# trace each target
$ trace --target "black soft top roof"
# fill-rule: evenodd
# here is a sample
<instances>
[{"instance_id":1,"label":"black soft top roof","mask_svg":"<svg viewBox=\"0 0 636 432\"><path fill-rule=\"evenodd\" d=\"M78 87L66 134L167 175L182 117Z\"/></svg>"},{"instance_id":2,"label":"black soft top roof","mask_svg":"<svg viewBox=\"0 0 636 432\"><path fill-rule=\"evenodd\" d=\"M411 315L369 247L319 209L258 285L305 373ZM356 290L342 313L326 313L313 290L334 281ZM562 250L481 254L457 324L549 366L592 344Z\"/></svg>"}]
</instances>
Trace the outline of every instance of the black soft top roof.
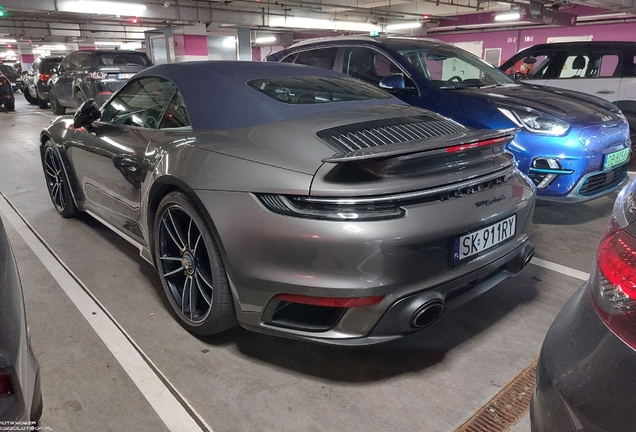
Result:
<instances>
[{"instance_id":1,"label":"black soft top roof","mask_svg":"<svg viewBox=\"0 0 636 432\"><path fill-rule=\"evenodd\" d=\"M284 103L271 98L250 87L246 83L253 80L281 77L315 76L345 78L350 78L345 75L329 70L299 65L281 63L233 61L206 61L177 63L153 66L138 73L135 77L150 76L158 76L172 81L182 93L185 105L194 131L226 130L249 127L291 119L315 113L368 106L406 104L393 97L358 101L293 105Z\"/></svg>"}]
</instances>

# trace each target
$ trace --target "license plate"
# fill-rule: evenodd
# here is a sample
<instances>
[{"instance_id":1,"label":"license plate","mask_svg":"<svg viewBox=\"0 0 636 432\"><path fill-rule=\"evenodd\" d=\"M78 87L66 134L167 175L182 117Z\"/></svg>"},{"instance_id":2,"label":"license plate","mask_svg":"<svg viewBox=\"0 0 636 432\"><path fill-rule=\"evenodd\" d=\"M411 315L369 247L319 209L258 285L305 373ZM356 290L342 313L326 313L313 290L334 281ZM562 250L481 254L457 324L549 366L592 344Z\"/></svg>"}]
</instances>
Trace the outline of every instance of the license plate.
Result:
<instances>
[{"instance_id":1,"label":"license plate","mask_svg":"<svg viewBox=\"0 0 636 432\"><path fill-rule=\"evenodd\" d=\"M625 149L605 155L605 162L604 166L606 170L607 169L620 164L628 160L630 148L625 148Z\"/></svg>"},{"instance_id":2,"label":"license plate","mask_svg":"<svg viewBox=\"0 0 636 432\"><path fill-rule=\"evenodd\" d=\"M132 73L121 73L117 75L118 77L118 79L128 79L134 76L136 74Z\"/></svg>"},{"instance_id":3,"label":"license plate","mask_svg":"<svg viewBox=\"0 0 636 432\"><path fill-rule=\"evenodd\" d=\"M461 236L455 240L454 251L454 261L457 262L478 254L499 244L514 236L516 232L516 214L493 224Z\"/></svg>"}]
</instances>

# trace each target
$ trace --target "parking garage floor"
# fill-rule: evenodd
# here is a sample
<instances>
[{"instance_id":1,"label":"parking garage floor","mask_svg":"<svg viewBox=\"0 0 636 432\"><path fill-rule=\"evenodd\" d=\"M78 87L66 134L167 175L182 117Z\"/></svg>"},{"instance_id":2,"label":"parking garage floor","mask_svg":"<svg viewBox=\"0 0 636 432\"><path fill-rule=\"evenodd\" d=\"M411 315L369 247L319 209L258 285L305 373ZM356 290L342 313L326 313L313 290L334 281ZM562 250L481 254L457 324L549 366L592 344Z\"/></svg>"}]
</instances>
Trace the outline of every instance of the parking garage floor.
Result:
<instances>
[{"instance_id":1,"label":"parking garage floor","mask_svg":"<svg viewBox=\"0 0 636 432\"><path fill-rule=\"evenodd\" d=\"M238 328L213 338L199 339L184 331L171 315L157 275L133 247L90 216L67 220L58 216L51 203L44 182L38 151L38 133L54 117L51 112L27 104L18 93L16 113L0 113L0 190L8 201L0 199L0 207L21 273L33 348L40 362L44 408L41 425L55 431L97 430L102 431L189 431L208 428L215 431L454 431L537 358L545 333L563 304L581 284L590 267L599 237L610 216L616 193L592 202L566 206L537 206L534 218L536 258L518 277L510 279L468 304L445 315L435 326L408 338L370 347L331 347L260 335ZM514 431L529 432L527 417ZM48 246L48 250L34 235L33 230Z\"/></svg>"}]
</instances>

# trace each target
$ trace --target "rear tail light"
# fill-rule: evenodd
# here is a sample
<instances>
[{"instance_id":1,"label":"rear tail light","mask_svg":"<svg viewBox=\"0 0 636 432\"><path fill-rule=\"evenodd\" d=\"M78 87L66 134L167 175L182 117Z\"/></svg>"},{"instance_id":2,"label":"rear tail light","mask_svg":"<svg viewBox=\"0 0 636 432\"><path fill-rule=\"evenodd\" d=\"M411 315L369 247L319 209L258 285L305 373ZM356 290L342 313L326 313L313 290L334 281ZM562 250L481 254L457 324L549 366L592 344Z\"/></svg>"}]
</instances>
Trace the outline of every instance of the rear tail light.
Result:
<instances>
[{"instance_id":1,"label":"rear tail light","mask_svg":"<svg viewBox=\"0 0 636 432\"><path fill-rule=\"evenodd\" d=\"M5 373L0 373L0 397L10 395L14 393L11 376L9 374Z\"/></svg>"},{"instance_id":2,"label":"rear tail light","mask_svg":"<svg viewBox=\"0 0 636 432\"><path fill-rule=\"evenodd\" d=\"M49 80L51 76L50 74L42 73L38 75L38 80L42 82L45 82Z\"/></svg>"},{"instance_id":3,"label":"rear tail light","mask_svg":"<svg viewBox=\"0 0 636 432\"><path fill-rule=\"evenodd\" d=\"M319 297L301 295L291 294L277 294L275 298L280 301L293 303L297 303L316 306L348 308L351 307L360 307L373 306L379 304L384 297L383 295L377 296L353 298L341 298Z\"/></svg>"},{"instance_id":4,"label":"rear tail light","mask_svg":"<svg viewBox=\"0 0 636 432\"><path fill-rule=\"evenodd\" d=\"M488 146L500 143L504 143L512 138L511 136L505 136L501 137L479 141L474 143L464 144L449 147L444 150L448 153L451 153L464 151L469 149L481 147Z\"/></svg>"},{"instance_id":5,"label":"rear tail light","mask_svg":"<svg viewBox=\"0 0 636 432\"><path fill-rule=\"evenodd\" d=\"M392 203L348 203L346 199L338 199L319 201L307 197L258 194L257 198L268 210L282 215L313 219L339 221L373 221L400 218L405 215L405 210L396 204Z\"/></svg>"},{"instance_id":6,"label":"rear tail light","mask_svg":"<svg viewBox=\"0 0 636 432\"><path fill-rule=\"evenodd\" d=\"M103 79L107 78L107 73L96 71L98 72L89 72L88 75L90 78L97 79Z\"/></svg>"},{"instance_id":7,"label":"rear tail light","mask_svg":"<svg viewBox=\"0 0 636 432\"><path fill-rule=\"evenodd\" d=\"M636 349L636 239L624 230L612 219L603 236L597 252L596 268L592 275L591 285L593 301L596 311L610 329L620 338L632 347Z\"/></svg>"}]
</instances>

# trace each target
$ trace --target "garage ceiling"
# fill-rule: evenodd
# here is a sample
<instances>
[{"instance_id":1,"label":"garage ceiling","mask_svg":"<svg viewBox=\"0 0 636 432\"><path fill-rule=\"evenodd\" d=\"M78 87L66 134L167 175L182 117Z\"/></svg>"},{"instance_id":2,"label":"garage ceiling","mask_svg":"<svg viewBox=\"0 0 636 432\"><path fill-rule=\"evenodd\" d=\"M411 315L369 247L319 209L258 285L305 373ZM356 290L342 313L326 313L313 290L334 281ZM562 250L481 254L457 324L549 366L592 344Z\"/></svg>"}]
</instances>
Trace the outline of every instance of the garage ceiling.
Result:
<instances>
[{"instance_id":1,"label":"garage ceiling","mask_svg":"<svg viewBox=\"0 0 636 432\"><path fill-rule=\"evenodd\" d=\"M525 2L514 0L418 0L223 0L219 1L201 0L140 1L130 0L121 5L145 6L144 10L125 12L122 7L112 7L113 13L79 13L71 11L87 1L60 0L3 0L2 10L6 13L0 20L0 38L30 39L55 42L74 42L97 39L140 40L146 30L201 22L217 26L249 27L253 29L281 29L281 19L296 17L307 19L325 19L366 24L382 25L410 21L430 21L432 26L439 19L486 10L506 10ZM582 0L572 2L603 8L611 11L636 12L636 0ZM571 2L563 0L549 0L544 7L557 8ZM133 16L139 17L137 22L131 22Z\"/></svg>"}]
</instances>

